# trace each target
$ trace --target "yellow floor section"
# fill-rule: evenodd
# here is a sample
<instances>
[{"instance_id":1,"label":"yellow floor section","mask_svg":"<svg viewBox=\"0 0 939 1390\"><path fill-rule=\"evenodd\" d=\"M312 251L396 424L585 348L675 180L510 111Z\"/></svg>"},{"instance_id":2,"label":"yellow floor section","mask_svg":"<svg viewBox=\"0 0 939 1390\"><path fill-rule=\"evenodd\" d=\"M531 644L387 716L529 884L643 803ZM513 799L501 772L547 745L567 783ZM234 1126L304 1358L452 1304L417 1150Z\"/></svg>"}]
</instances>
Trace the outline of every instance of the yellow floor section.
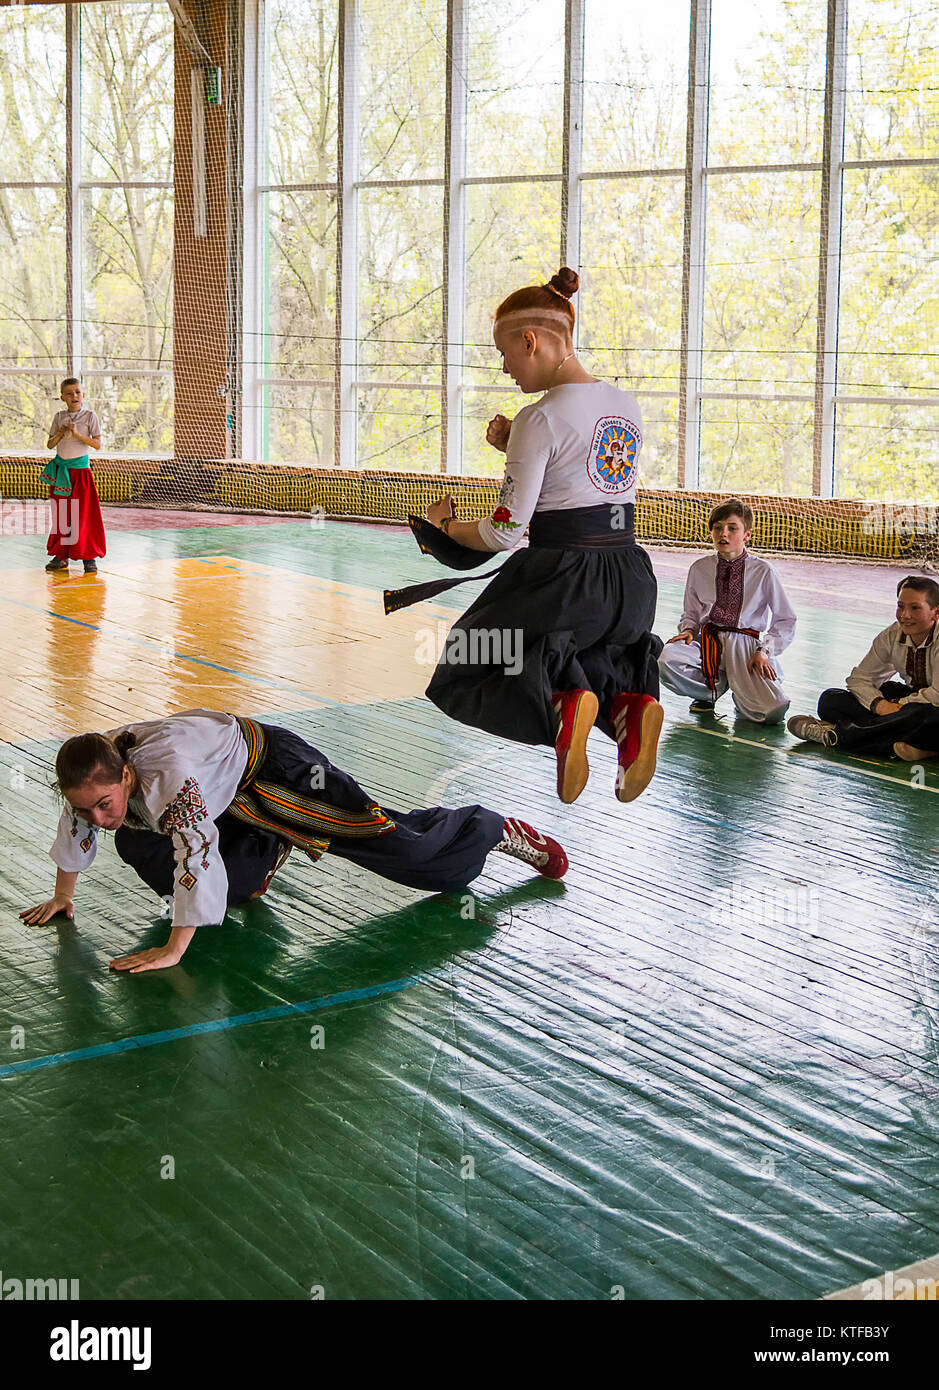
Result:
<instances>
[{"instance_id":1,"label":"yellow floor section","mask_svg":"<svg viewBox=\"0 0 939 1390\"><path fill-rule=\"evenodd\" d=\"M38 570L6 571L2 607L8 643L17 654L17 669L0 669L0 739L11 741L102 728L200 706L234 709L243 714L316 709L323 702L354 704L421 695L432 667L415 659L439 645L454 612L428 604L386 618L375 590L223 555L194 558L168 558L135 563L102 562L100 575L48 575Z\"/></svg>"}]
</instances>

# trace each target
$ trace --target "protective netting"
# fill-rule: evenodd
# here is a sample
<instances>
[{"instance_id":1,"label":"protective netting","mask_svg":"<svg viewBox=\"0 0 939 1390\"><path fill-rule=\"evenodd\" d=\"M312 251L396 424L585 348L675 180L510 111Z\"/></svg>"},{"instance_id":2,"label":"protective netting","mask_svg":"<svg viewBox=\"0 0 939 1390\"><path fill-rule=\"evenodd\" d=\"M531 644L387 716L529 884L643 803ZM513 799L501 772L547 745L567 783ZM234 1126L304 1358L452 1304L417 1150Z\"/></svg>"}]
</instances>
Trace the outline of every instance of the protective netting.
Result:
<instances>
[{"instance_id":1,"label":"protective netting","mask_svg":"<svg viewBox=\"0 0 939 1390\"><path fill-rule=\"evenodd\" d=\"M935 542L939 476L939 280L936 133L939 128L939 14L913 0L775 0L750 8L713 0L698 88L696 152L689 113L690 1L668 0L644 9L595 0L416 0L405 8L386 0L99 0L0 7L0 218L10 250L0 263L0 445L4 496L36 496L26 456L41 455L63 375L79 373L104 431L98 478L105 499L130 503L398 517L401 496L437 495L442 485L481 499L503 460L483 442L487 419L524 403L499 374L489 316L507 290L546 278L564 258L580 269L579 354L591 370L636 392L644 414L642 533L649 539L700 541L700 511L714 495L757 497L758 542L769 548L877 555L928 553ZM820 318L820 285L833 255L836 305ZM844 157L827 165L826 116L840 129ZM836 204L822 174L835 170Z\"/></svg>"}]
</instances>

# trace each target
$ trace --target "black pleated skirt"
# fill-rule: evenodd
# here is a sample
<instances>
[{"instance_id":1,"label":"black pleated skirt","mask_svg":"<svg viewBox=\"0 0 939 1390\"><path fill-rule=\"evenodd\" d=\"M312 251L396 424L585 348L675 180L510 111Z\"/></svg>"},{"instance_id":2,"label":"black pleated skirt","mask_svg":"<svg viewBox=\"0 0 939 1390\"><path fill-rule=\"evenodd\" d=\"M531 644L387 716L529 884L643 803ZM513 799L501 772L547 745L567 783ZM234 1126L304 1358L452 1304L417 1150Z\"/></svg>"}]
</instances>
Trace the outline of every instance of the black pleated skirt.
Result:
<instances>
[{"instance_id":1,"label":"black pleated skirt","mask_svg":"<svg viewBox=\"0 0 939 1390\"><path fill-rule=\"evenodd\" d=\"M660 694L657 659L663 644L652 632L658 588L649 555L636 544L613 549L531 548L515 553L452 628L426 693L436 706L456 721L521 743L554 745L557 729L552 692L586 688L597 694L600 710L596 726L614 738L608 710L619 693Z\"/></svg>"}]
</instances>

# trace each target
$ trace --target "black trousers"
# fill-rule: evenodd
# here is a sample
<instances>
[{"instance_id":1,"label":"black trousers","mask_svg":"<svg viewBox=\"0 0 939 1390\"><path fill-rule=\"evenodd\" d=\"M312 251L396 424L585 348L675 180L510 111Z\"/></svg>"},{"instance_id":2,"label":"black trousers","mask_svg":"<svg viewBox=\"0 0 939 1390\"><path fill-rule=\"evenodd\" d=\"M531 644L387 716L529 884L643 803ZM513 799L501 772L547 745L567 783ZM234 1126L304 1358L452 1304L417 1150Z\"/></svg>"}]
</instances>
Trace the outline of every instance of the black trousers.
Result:
<instances>
[{"instance_id":1,"label":"black trousers","mask_svg":"<svg viewBox=\"0 0 939 1390\"><path fill-rule=\"evenodd\" d=\"M431 892L457 891L480 874L488 854L503 837L504 817L499 813L477 805L451 809L436 807L400 812L384 806L380 809L395 823L395 829L382 835L363 837L332 835L328 854L347 859L394 882ZM269 749L259 775L266 782L341 809L356 811L367 809L374 801L350 775L332 765L326 756L290 730L264 725ZM262 884L273 865L279 846L279 837L245 824L227 811L217 818L220 851L229 879L229 906L246 901ZM115 850L159 896L168 897L174 892L175 863L172 837L149 830L121 827L115 834Z\"/></svg>"},{"instance_id":2,"label":"black trousers","mask_svg":"<svg viewBox=\"0 0 939 1390\"><path fill-rule=\"evenodd\" d=\"M597 727L614 738L608 707L620 692L659 695L658 657L663 642L650 631L655 617L657 586L649 557L639 545L617 549L597 550L530 548L512 555L468 610L455 623L425 694L440 710L460 722L521 743L554 745L557 729L552 692L586 688L597 694L600 710ZM473 634L504 633L495 661L480 641Z\"/></svg>"},{"instance_id":3,"label":"black trousers","mask_svg":"<svg viewBox=\"0 0 939 1390\"><path fill-rule=\"evenodd\" d=\"M897 714L875 715L849 691L842 689L830 689L823 692L818 701L819 718L836 725L839 746L849 751L863 751L882 756L891 756L894 742L903 742L925 749L939 749L939 708L925 704L905 705ZM883 699L895 701L910 694L910 688L901 682L890 681L880 687Z\"/></svg>"}]
</instances>

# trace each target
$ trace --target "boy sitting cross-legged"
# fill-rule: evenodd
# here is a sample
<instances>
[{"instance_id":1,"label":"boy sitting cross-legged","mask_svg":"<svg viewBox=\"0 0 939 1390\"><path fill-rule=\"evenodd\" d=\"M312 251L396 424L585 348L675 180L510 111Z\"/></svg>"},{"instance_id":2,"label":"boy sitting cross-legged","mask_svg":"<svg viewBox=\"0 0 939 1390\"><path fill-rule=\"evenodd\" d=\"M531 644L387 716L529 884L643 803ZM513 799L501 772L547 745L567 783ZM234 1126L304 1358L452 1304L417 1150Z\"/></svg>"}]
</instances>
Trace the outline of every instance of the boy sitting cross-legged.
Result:
<instances>
[{"instance_id":1,"label":"boy sitting cross-legged","mask_svg":"<svg viewBox=\"0 0 939 1390\"><path fill-rule=\"evenodd\" d=\"M668 689L693 697L691 713L711 713L717 700L730 688L739 715L754 722L773 724L782 721L790 702L782 686L778 655L791 644L797 620L778 576L770 564L747 550L753 527L753 512L740 499L732 498L712 509L708 523L716 553L694 561L688 572L678 634L667 643L659 659L660 679Z\"/></svg>"},{"instance_id":2,"label":"boy sitting cross-legged","mask_svg":"<svg viewBox=\"0 0 939 1390\"><path fill-rule=\"evenodd\" d=\"M801 714L790 719L787 727L796 737L849 751L888 756L892 751L909 762L933 756L932 747L939 747L939 668L936 663L936 624L939 617L939 583L924 576L908 576L899 583L896 621L876 636L868 653L847 678L847 689L824 690L818 701L818 718Z\"/></svg>"}]
</instances>

